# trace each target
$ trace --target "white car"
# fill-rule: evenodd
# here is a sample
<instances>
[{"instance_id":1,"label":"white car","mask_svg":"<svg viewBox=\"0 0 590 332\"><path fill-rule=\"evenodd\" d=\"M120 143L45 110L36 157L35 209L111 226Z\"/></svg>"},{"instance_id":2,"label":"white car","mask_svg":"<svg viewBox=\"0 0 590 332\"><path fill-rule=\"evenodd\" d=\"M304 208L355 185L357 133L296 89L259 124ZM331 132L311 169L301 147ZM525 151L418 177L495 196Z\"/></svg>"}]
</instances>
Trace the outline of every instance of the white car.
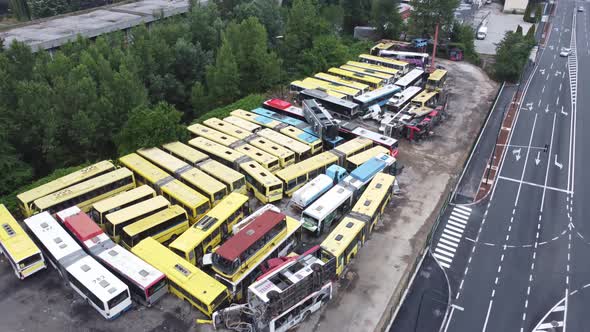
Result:
<instances>
[{"instance_id":1,"label":"white car","mask_svg":"<svg viewBox=\"0 0 590 332\"><path fill-rule=\"evenodd\" d=\"M571 49L569 48L562 48L560 54L558 54L562 57L568 57L570 55L571 51Z\"/></svg>"},{"instance_id":2,"label":"white car","mask_svg":"<svg viewBox=\"0 0 590 332\"><path fill-rule=\"evenodd\" d=\"M585 7L582 6L578 7L578 12L584 12L584 8Z\"/></svg>"}]
</instances>

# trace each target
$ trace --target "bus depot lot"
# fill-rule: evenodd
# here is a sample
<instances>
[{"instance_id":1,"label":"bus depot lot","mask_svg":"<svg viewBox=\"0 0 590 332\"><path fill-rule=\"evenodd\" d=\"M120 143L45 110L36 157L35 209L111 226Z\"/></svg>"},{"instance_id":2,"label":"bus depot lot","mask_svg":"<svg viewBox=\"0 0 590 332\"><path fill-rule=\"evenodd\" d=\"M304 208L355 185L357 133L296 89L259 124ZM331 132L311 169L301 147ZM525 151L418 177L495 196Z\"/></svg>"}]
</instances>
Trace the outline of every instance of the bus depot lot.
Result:
<instances>
[{"instance_id":1,"label":"bus depot lot","mask_svg":"<svg viewBox=\"0 0 590 332\"><path fill-rule=\"evenodd\" d=\"M398 158L406 168L398 178L403 194L394 198L385 215L337 287L333 300L318 314L313 315L300 326L299 331L371 331L382 328L388 322L381 318L392 309L390 301L393 294L403 292L402 287L398 287L400 280L411 272L411 266L424 244L442 200L452 184L452 179L457 176L494 97L497 85L489 80L480 69L465 63L440 62L449 72L446 89L449 97L449 118L440 125L432 138L415 143L400 140L400 154ZM17 280L8 263L2 258L0 265L0 307L1 331L206 331L213 330L209 325L195 325L195 319L205 317L188 304L171 295L167 295L150 308L135 305L130 311L113 321L106 321L91 307L84 303L72 289L66 286L55 270L51 267L23 281ZM284 199L280 207L289 215L297 216ZM304 239L306 246L318 243L322 240L306 235Z\"/></svg>"}]
</instances>

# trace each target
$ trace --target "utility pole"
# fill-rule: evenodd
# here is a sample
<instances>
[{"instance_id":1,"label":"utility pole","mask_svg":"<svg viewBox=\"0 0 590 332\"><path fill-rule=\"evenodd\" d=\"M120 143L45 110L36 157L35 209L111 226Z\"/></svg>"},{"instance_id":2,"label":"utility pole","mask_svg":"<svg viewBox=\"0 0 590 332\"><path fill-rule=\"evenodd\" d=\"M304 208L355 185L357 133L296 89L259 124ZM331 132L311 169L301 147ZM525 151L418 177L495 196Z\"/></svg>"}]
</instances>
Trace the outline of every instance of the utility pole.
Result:
<instances>
[{"instance_id":1,"label":"utility pole","mask_svg":"<svg viewBox=\"0 0 590 332\"><path fill-rule=\"evenodd\" d=\"M435 27L435 34L434 39L433 52L431 62L431 71L435 70L435 62L438 39L438 34L439 26L438 22Z\"/></svg>"}]
</instances>

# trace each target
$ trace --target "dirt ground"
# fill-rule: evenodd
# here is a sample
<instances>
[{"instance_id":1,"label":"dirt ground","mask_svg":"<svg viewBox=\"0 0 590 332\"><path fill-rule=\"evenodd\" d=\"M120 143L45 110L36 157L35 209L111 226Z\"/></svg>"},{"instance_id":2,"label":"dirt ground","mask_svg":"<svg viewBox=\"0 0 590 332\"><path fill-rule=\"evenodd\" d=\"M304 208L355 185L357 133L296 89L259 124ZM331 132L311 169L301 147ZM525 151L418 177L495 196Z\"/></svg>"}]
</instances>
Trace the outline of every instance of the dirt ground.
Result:
<instances>
[{"instance_id":1,"label":"dirt ground","mask_svg":"<svg viewBox=\"0 0 590 332\"><path fill-rule=\"evenodd\" d=\"M413 143L401 141L399 160L405 167L398 180L403 193L394 199L382 221L365 245L337 287L336 294L327 307L300 326L299 331L373 331L389 323L381 317L392 310L390 300L394 294L403 293L403 287L398 287L401 279L408 274L432 226L440 203L460 173L462 165L490 106L498 86L488 79L480 69L466 63L439 62L450 71L447 83L450 117L436 129L435 135L427 140ZM167 296L150 309L138 306L112 322L106 321L80 299L71 289L66 287L55 271L51 268L23 281L16 279L8 263L0 256L0 331L87 331L91 332L170 331L212 331L211 327L206 325L196 325L193 320L204 317L187 304L172 296Z\"/></svg>"}]
</instances>

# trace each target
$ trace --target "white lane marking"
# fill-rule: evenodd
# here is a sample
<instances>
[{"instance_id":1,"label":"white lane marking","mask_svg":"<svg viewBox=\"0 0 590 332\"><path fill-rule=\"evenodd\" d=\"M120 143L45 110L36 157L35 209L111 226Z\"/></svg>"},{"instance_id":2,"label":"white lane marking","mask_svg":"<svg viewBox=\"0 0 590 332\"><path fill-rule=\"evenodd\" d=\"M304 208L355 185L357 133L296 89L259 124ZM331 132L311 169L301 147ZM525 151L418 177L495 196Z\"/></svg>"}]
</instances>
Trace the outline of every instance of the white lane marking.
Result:
<instances>
[{"instance_id":1,"label":"white lane marking","mask_svg":"<svg viewBox=\"0 0 590 332\"><path fill-rule=\"evenodd\" d=\"M456 248L453 248L449 246L439 242L437 245L437 249L439 247L452 252L455 253L456 253Z\"/></svg>"},{"instance_id":2,"label":"white lane marking","mask_svg":"<svg viewBox=\"0 0 590 332\"><path fill-rule=\"evenodd\" d=\"M445 262L452 263L452 259L449 258L445 256L443 256L437 253L434 253L433 255L440 260L447 261Z\"/></svg>"},{"instance_id":3,"label":"white lane marking","mask_svg":"<svg viewBox=\"0 0 590 332\"><path fill-rule=\"evenodd\" d=\"M459 216L463 216L465 218L469 218L470 214L470 212L467 212L459 210L455 210L450 214L452 215Z\"/></svg>"},{"instance_id":4,"label":"white lane marking","mask_svg":"<svg viewBox=\"0 0 590 332\"><path fill-rule=\"evenodd\" d=\"M542 213L543 212L545 196L547 187L549 169L551 153L553 145L553 140L555 127L556 117L556 113L554 113L552 128L550 140L549 145L548 161L547 163L546 172L543 191L542 195L542 199L540 207L540 212Z\"/></svg>"},{"instance_id":5,"label":"white lane marking","mask_svg":"<svg viewBox=\"0 0 590 332\"><path fill-rule=\"evenodd\" d=\"M451 259L451 262L454 256L454 253L452 252L447 251L439 247L438 246L435 250L435 254L436 252L438 255L449 256L447 257Z\"/></svg>"},{"instance_id":6,"label":"white lane marking","mask_svg":"<svg viewBox=\"0 0 590 332\"><path fill-rule=\"evenodd\" d=\"M449 224L448 223L446 227L451 230L461 234L463 233L463 229L458 228Z\"/></svg>"},{"instance_id":7,"label":"white lane marking","mask_svg":"<svg viewBox=\"0 0 590 332\"><path fill-rule=\"evenodd\" d=\"M453 242L448 240L441 237L439 240L438 246L439 245L441 245L443 243L447 245L452 246L456 248L458 244L458 242Z\"/></svg>"},{"instance_id":8,"label":"white lane marking","mask_svg":"<svg viewBox=\"0 0 590 332\"><path fill-rule=\"evenodd\" d=\"M452 225L461 229L464 230L465 226L464 224L461 224L451 220L449 220L446 222L450 225Z\"/></svg>"},{"instance_id":9,"label":"white lane marking","mask_svg":"<svg viewBox=\"0 0 590 332\"><path fill-rule=\"evenodd\" d=\"M528 158L530 153L530 149L532 142L535 130L538 114L535 114L535 116L531 133L528 146L529 148L527 151L525 158L524 165L520 181L517 193L515 200L515 206L519 205L518 204L520 193L526 170L526 167L528 162Z\"/></svg>"},{"instance_id":10,"label":"white lane marking","mask_svg":"<svg viewBox=\"0 0 590 332\"><path fill-rule=\"evenodd\" d=\"M464 206L457 205L453 208L459 210L463 210L463 211L471 213L472 209L468 207Z\"/></svg>"},{"instance_id":11,"label":"white lane marking","mask_svg":"<svg viewBox=\"0 0 590 332\"><path fill-rule=\"evenodd\" d=\"M443 237L448 239L452 241L459 242L460 240L461 239L454 236L447 234L444 233L444 232L440 235Z\"/></svg>"},{"instance_id":12,"label":"white lane marking","mask_svg":"<svg viewBox=\"0 0 590 332\"><path fill-rule=\"evenodd\" d=\"M446 228L443 231L443 233L445 233L455 236L459 239L461 238L462 234L452 231Z\"/></svg>"},{"instance_id":13,"label":"white lane marking","mask_svg":"<svg viewBox=\"0 0 590 332\"><path fill-rule=\"evenodd\" d=\"M485 332L487 327L488 322L491 310L493 304L493 300L490 300L487 313L486 316L482 330L482 332Z\"/></svg>"},{"instance_id":14,"label":"white lane marking","mask_svg":"<svg viewBox=\"0 0 590 332\"><path fill-rule=\"evenodd\" d=\"M526 181L522 181L508 177L504 176L498 176L498 179L506 180L511 182L520 183L524 184L541 188L545 188L548 190L556 191L568 194L571 194L572 192L566 189L558 188L550 186L546 186L539 184Z\"/></svg>"}]
</instances>

